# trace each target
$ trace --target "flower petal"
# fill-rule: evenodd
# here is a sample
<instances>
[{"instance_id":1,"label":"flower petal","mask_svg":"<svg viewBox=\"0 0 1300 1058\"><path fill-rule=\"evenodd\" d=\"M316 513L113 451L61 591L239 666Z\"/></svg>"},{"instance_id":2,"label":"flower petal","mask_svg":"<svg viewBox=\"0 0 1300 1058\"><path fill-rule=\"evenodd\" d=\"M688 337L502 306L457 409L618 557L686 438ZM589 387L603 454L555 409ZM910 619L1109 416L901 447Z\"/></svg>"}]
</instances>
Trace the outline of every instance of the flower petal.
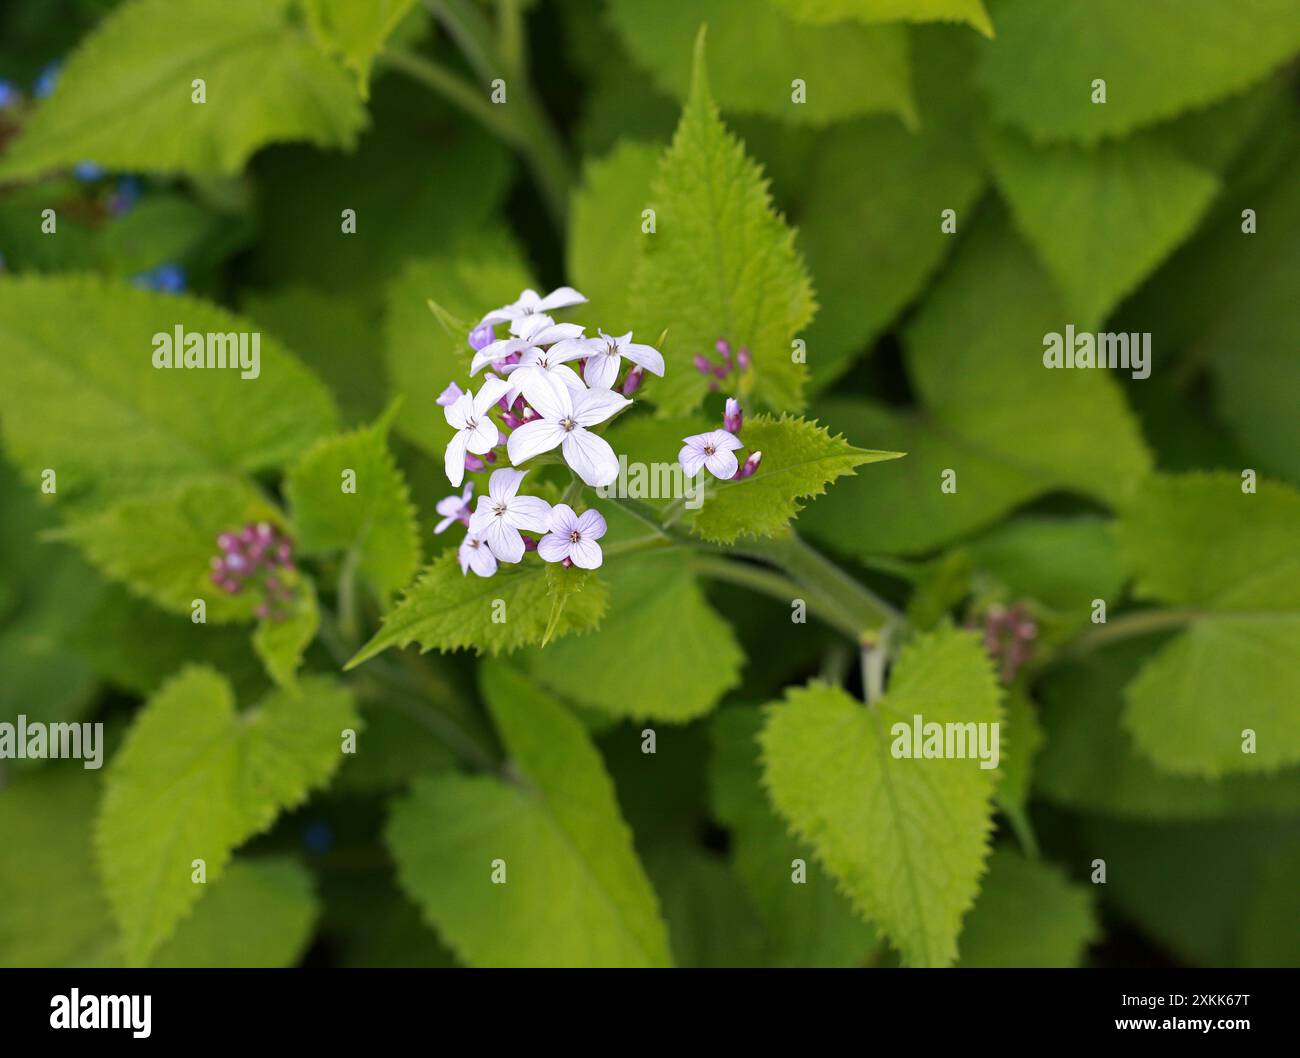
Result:
<instances>
[{"instance_id":1,"label":"flower petal","mask_svg":"<svg viewBox=\"0 0 1300 1058\"><path fill-rule=\"evenodd\" d=\"M604 536L607 531L607 524L601 513L594 509L588 509L581 514L578 519L578 529L583 539L588 540L597 540Z\"/></svg>"},{"instance_id":2,"label":"flower petal","mask_svg":"<svg viewBox=\"0 0 1300 1058\"><path fill-rule=\"evenodd\" d=\"M619 471L619 462L610 444L601 437L578 426L564 435L562 446L562 451L566 462L588 486L597 487L609 484L617 478Z\"/></svg>"},{"instance_id":3,"label":"flower petal","mask_svg":"<svg viewBox=\"0 0 1300 1058\"><path fill-rule=\"evenodd\" d=\"M548 370L553 379L559 379L570 391L575 391L572 395L576 397L576 391L586 390L586 385L576 372L564 363L552 365Z\"/></svg>"},{"instance_id":4,"label":"flower petal","mask_svg":"<svg viewBox=\"0 0 1300 1058\"><path fill-rule=\"evenodd\" d=\"M665 368L664 360L661 353L651 346L634 343L629 343L619 347L623 356L654 374L663 377Z\"/></svg>"},{"instance_id":5,"label":"flower petal","mask_svg":"<svg viewBox=\"0 0 1300 1058\"><path fill-rule=\"evenodd\" d=\"M474 412L480 418L486 415L495 403L510 390L510 384L505 380L494 377L486 377L473 401Z\"/></svg>"},{"instance_id":6,"label":"flower petal","mask_svg":"<svg viewBox=\"0 0 1300 1058\"><path fill-rule=\"evenodd\" d=\"M631 400L606 388L602 389L596 388L573 394L573 417L580 426L592 426L605 421L615 414L633 403Z\"/></svg>"},{"instance_id":7,"label":"flower petal","mask_svg":"<svg viewBox=\"0 0 1300 1058\"><path fill-rule=\"evenodd\" d=\"M733 451L744 446L741 440L728 431L719 429L705 435L706 442L719 450Z\"/></svg>"},{"instance_id":8,"label":"flower petal","mask_svg":"<svg viewBox=\"0 0 1300 1058\"><path fill-rule=\"evenodd\" d=\"M687 442L679 452L678 461L682 465L684 473L687 478L693 478L699 473L705 462L706 456L702 449L692 444L689 438Z\"/></svg>"},{"instance_id":9,"label":"flower petal","mask_svg":"<svg viewBox=\"0 0 1300 1058\"><path fill-rule=\"evenodd\" d=\"M479 419L473 430L463 431L467 438L467 447L470 452L480 455L487 453L499 443L500 435L497 425L490 419L485 416Z\"/></svg>"},{"instance_id":10,"label":"flower petal","mask_svg":"<svg viewBox=\"0 0 1300 1058\"><path fill-rule=\"evenodd\" d=\"M511 462L516 466L539 454L549 451L560 445L565 436L565 432L557 422L543 419L530 421L518 427L511 432L507 442L507 449Z\"/></svg>"},{"instance_id":11,"label":"flower petal","mask_svg":"<svg viewBox=\"0 0 1300 1058\"><path fill-rule=\"evenodd\" d=\"M454 428L458 430L465 428L470 417L473 413L473 397L472 393L464 392L453 403L444 407L444 414L446 422Z\"/></svg>"},{"instance_id":12,"label":"flower petal","mask_svg":"<svg viewBox=\"0 0 1300 1058\"><path fill-rule=\"evenodd\" d=\"M578 337L560 341L550 347L547 351L547 358L552 364L565 362L592 355L597 347L603 348L604 343L596 339Z\"/></svg>"},{"instance_id":13,"label":"flower petal","mask_svg":"<svg viewBox=\"0 0 1300 1058\"><path fill-rule=\"evenodd\" d=\"M529 335L530 341L537 345L553 345L559 342L581 338L585 328L580 325L572 323L551 323L546 326L532 331Z\"/></svg>"},{"instance_id":14,"label":"flower petal","mask_svg":"<svg viewBox=\"0 0 1300 1058\"><path fill-rule=\"evenodd\" d=\"M468 527L469 535L478 537L482 536L484 530L493 517L493 507L491 501L488 497L480 497L477 507L471 516Z\"/></svg>"},{"instance_id":15,"label":"flower petal","mask_svg":"<svg viewBox=\"0 0 1300 1058\"><path fill-rule=\"evenodd\" d=\"M549 532L567 537L569 533L577 529L577 516L570 506L564 503L554 504L548 517L547 528Z\"/></svg>"},{"instance_id":16,"label":"flower petal","mask_svg":"<svg viewBox=\"0 0 1300 1058\"><path fill-rule=\"evenodd\" d=\"M595 569L601 566L603 560L603 556L600 546L593 540L583 538L571 544L569 550L569 556L574 566L586 569Z\"/></svg>"},{"instance_id":17,"label":"flower petal","mask_svg":"<svg viewBox=\"0 0 1300 1058\"><path fill-rule=\"evenodd\" d=\"M567 537L552 533L542 537L539 541L537 551L545 562L559 562L569 557L570 543Z\"/></svg>"},{"instance_id":18,"label":"flower petal","mask_svg":"<svg viewBox=\"0 0 1300 1058\"><path fill-rule=\"evenodd\" d=\"M489 494L492 500L499 504L506 504L516 495L521 483L527 472L515 470L508 468L502 468L494 471L489 480Z\"/></svg>"},{"instance_id":19,"label":"flower petal","mask_svg":"<svg viewBox=\"0 0 1300 1058\"><path fill-rule=\"evenodd\" d=\"M490 548L484 543L480 542L479 546L470 548L469 559L470 568L480 577L491 577L497 570L497 560Z\"/></svg>"},{"instance_id":20,"label":"flower petal","mask_svg":"<svg viewBox=\"0 0 1300 1058\"><path fill-rule=\"evenodd\" d=\"M589 357L584 365L583 376L588 386L595 390L610 390L617 378L621 361L618 355L611 355L603 350Z\"/></svg>"},{"instance_id":21,"label":"flower petal","mask_svg":"<svg viewBox=\"0 0 1300 1058\"><path fill-rule=\"evenodd\" d=\"M573 288L565 286L552 291L538 302L536 312L548 312L558 309L586 303L588 299Z\"/></svg>"},{"instance_id":22,"label":"flower petal","mask_svg":"<svg viewBox=\"0 0 1300 1058\"><path fill-rule=\"evenodd\" d=\"M558 380L551 379L548 373L543 371L530 371L527 379L521 385L526 402L545 419L556 421L569 417L573 412L572 400L567 386Z\"/></svg>"},{"instance_id":23,"label":"flower petal","mask_svg":"<svg viewBox=\"0 0 1300 1058\"><path fill-rule=\"evenodd\" d=\"M465 468L465 455L469 433L459 430L450 440L445 451L445 471L446 475L453 486L460 486L464 478Z\"/></svg>"},{"instance_id":24,"label":"flower petal","mask_svg":"<svg viewBox=\"0 0 1300 1058\"><path fill-rule=\"evenodd\" d=\"M517 496L511 500L505 518L507 523L518 529L541 533L547 531L551 505L541 497L527 496Z\"/></svg>"},{"instance_id":25,"label":"flower petal","mask_svg":"<svg viewBox=\"0 0 1300 1058\"><path fill-rule=\"evenodd\" d=\"M733 477L738 468L738 459L732 450L720 449L705 459L705 466L717 478L727 480Z\"/></svg>"},{"instance_id":26,"label":"flower petal","mask_svg":"<svg viewBox=\"0 0 1300 1058\"><path fill-rule=\"evenodd\" d=\"M475 375L484 367L496 360L503 359L515 352L527 349L530 344L525 341L515 338L498 340L480 350L473 358L470 369L470 374Z\"/></svg>"},{"instance_id":27,"label":"flower petal","mask_svg":"<svg viewBox=\"0 0 1300 1058\"><path fill-rule=\"evenodd\" d=\"M518 530L506 524L504 518L493 516L484 534L484 538L497 560L508 563L517 563L522 560L524 553L524 542Z\"/></svg>"}]
</instances>

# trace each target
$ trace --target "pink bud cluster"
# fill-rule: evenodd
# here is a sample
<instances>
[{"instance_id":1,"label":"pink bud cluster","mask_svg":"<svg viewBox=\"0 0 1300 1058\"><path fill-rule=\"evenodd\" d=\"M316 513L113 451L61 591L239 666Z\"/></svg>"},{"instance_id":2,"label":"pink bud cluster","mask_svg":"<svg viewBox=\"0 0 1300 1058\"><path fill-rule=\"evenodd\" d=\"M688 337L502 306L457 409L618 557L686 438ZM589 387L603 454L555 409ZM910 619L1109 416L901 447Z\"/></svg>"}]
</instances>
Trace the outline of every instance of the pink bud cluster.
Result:
<instances>
[{"instance_id":1,"label":"pink bud cluster","mask_svg":"<svg viewBox=\"0 0 1300 1058\"><path fill-rule=\"evenodd\" d=\"M719 388L718 381L725 379L735 371L743 372L749 369L752 358L747 347L743 346L733 355L730 343L725 338L719 338L714 345L720 360L716 362L707 354L697 353L693 359L694 365L699 372L710 377L710 389L715 391Z\"/></svg>"},{"instance_id":2,"label":"pink bud cluster","mask_svg":"<svg viewBox=\"0 0 1300 1058\"><path fill-rule=\"evenodd\" d=\"M742 409L738 401L734 398L728 398L725 405L723 429L739 438L743 425L744 418ZM740 465L733 476L732 480L740 480L752 476L758 468L762 458L762 451L754 451L749 454L744 463Z\"/></svg>"},{"instance_id":3,"label":"pink bud cluster","mask_svg":"<svg viewBox=\"0 0 1300 1058\"><path fill-rule=\"evenodd\" d=\"M218 535L216 541L221 553L211 559L211 582L227 594L239 594L251 585L261 593L263 600L256 611L259 618L281 620L288 615L288 605L295 595L290 582L295 572L292 541L267 521L248 524L236 532L224 532Z\"/></svg>"},{"instance_id":4,"label":"pink bud cluster","mask_svg":"<svg viewBox=\"0 0 1300 1058\"><path fill-rule=\"evenodd\" d=\"M1013 682L1020 669L1033 657L1035 641L1038 635L1038 626L1025 604L1017 603L1010 606L992 605L985 612L983 619L983 644L986 651L995 662L1000 662L1000 678L1005 685Z\"/></svg>"}]
</instances>

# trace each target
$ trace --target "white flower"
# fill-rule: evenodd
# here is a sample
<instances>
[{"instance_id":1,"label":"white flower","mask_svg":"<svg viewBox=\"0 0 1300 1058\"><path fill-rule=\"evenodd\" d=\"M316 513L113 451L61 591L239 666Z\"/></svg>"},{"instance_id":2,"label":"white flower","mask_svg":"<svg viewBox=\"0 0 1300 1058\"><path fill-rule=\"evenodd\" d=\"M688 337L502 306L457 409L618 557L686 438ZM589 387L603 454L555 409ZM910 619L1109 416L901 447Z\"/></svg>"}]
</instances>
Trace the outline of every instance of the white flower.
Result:
<instances>
[{"instance_id":1,"label":"white flower","mask_svg":"<svg viewBox=\"0 0 1300 1058\"><path fill-rule=\"evenodd\" d=\"M442 516L442 520L434 527L434 534L441 534L454 522L461 519L469 510L469 501L472 495L474 487L473 481L465 484L463 493L459 496L453 495L440 500L436 505L436 512Z\"/></svg>"},{"instance_id":2,"label":"white flower","mask_svg":"<svg viewBox=\"0 0 1300 1058\"><path fill-rule=\"evenodd\" d=\"M538 497L516 495L526 472L503 468L494 471L489 480L489 495L480 497L477 508L469 523L470 534L486 542L495 557L502 562L515 563L521 561L525 550L521 529L539 533L546 532L551 505Z\"/></svg>"},{"instance_id":3,"label":"white flower","mask_svg":"<svg viewBox=\"0 0 1300 1058\"><path fill-rule=\"evenodd\" d=\"M480 320L479 327L485 324L505 323L519 319L524 316L547 313L554 310L584 303L588 300L573 288L561 287L541 298L533 289L525 289L516 302L503 306L488 313Z\"/></svg>"},{"instance_id":4,"label":"white flower","mask_svg":"<svg viewBox=\"0 0 1300 1058\"><path fill-rule=\"evenodd\" d=\"M444 409L446 422L458 431L447 445L445 456L445 471L452 486L460 486L464 478L466 450L478 456L487 453L498 443L500 435L497 426L489 417L490 408L511 388L506 381L493 377L487 377L476 395L467 390L452 404Z\"/></svg>"},{"instance_id":5,"label":"white flower","mask_svg":"<svg viewBox=\"0 0 1300 1058\"><path fill-rule=\"evenodd\" d=\"M511 328L516 337L494 341L477 352L471 363L470 375L474 375L489 363L503 359L517 352L524 352L533 347L550 346L568 341L581 340L585 328L576 324L556 324L548 315L525 317L512 323ZM580 345L578 350L563 359L570 359L582 354Z\"/></svg>"},{"instance_id":6,"label":"white flower","mask_svg":"<svg viewBox=\"0 0 1300 1058\"><path fill-rule=\"evenodd\" d=\"M586 428L603 422L633 402L611 390L599 389L573 391L546 372L534 372L525 380L523 392L526 401L541 418L527 422L512 431L507 442L507 449L512 463L516 466L535 456L560 446L566 462L588 486L597 487L611 483L618 476L619 464L609 443Z\"/></svg>"},{"instance_id":7,"label":"white flower","mask_svg":"<svg viewBox=\"0 0 1300 1058\"><path fill-rule=\"evenodd\" d=\"M468 534L458 548L458 558L464 576L471 568L479 577L490 577L497 571L497 560L486 542L473 534Z\"/></svg>"},{"instance_id":8,"label":"white flower","mask_svg":"<svg viewBox=\"0 0 1300 1058\"><path fill-rule=\"evenodd\" d=\"M562 348L560 344L546 351L535 347L526 350L516 364L507 365L504 369L510 382L511 388L507 396L511 406L523 390L528 378L535 374L545 374L560 381L571 390L585 391L587 387L580 376L564 362L580 355L581 351L562 352L557 356L556 351Z\"/></svg>"},{"instance_id":9,"label":"white flower","mask_svg":"<svg viewBox=\"0 0 1300 1058\"><path fill-rule=\"evenodd\" d=\"M597 510L588 510L579 516L566 504L557 504L551 509L548 525L549 533L538 542L538 552L546 562L560 562L567 558L576 566L586 569L596 569L602 564L603 554L596 541L605 534L607 527L603 517Z\"/></svg>"},{"instance_id":10,"label":"white flower","mask_svg":"<svg viewBox=\"0 0 1300 1058\"><path fill-rule=\"evenodd\" d=\"M587 384L593 388L609 389L613 387L621 366L621 359L625 357L635 364L661 377L665 374L663 356L651 346L631 342L632 331L617 337L606 335L602 330L599 337L583 340L586 347L584 355L588 358L583 371L583 376Z\"/></svg>"},{"instance_id":11,"label":"white flower","mask_svg":"<svg viewBox=\"0 0 1300 1058\"><path fill-rule=\"evenodd\" d=\"M715 430L708 433L690 436L684 439L684 445L679 454L679 460L687 478L696 476L702 467L706 467L715 477L726 480L732 478L738 467L738 460L733 451L742 447L742 442L726 430Z\"/></svg>"}]
</instances>

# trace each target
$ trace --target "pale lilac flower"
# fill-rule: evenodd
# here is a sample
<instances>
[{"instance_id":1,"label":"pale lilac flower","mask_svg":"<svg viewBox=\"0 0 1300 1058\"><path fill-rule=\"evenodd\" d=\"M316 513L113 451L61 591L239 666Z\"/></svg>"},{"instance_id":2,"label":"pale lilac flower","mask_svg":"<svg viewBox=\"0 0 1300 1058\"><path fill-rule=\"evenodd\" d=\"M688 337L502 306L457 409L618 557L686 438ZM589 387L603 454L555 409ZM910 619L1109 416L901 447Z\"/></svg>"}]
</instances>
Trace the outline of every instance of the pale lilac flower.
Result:
<instances>
[{"instance_id":1,"label":"pale lilac flower","mask_svg":"<svg viewBox=\"0 0 1300 1058\"><path fill-rule=\"evenodd\" d=\"M588 299L572 288L562 286L543 297L531 289L524 289L517 301L489 312L481 319L479 326L486 324L507 323L529 315L542 314L558 309L585 303Z\"/></svg>"},{"instance_id":2,"label":"pale lilac flower","mask_svg":"<svg viewBox=\"0 0 1300 1058\"><path fill-rule=\"evenodd\" d=\"M439 406L448 407L454 404L460 397L464 391L453 380L442 392L436 400L436 402Z\"/></svg>"},{"instance_id":3,"label":"pale lilac flower","mask_svg":"<svg viewBox=\"0 0 1300 1058\"><path fill-rule=\"evenodd\" d=\"M485 541L497 559L503 562L514 563L520 562L526 549L520 530L541 533L547 530L551 505L539 497L516 495L526 472L503 468L493 472L489 481L489 495L479 498L477 508L469 523L470 534Z\"/></svg>"},{"instance_id":4,"label":"pale lilac flower","mask_svg":"<svg viewBox=\"0 0 1300 1058\"><path fill-rule=\"evenodd\" d=\"M762 451L755 451L749 455L744 464L739 467L733 476L733 480L741 480L752 476L757 470L762 458Z\"/></svg>"},{"instance_id":5,"label":"pale lilac flower","mask_svg":"<svg viewBox=\"0 0 1300 1058\"><path fill-rule=\"evenodd\" d=\"M468 336L467 341L472 350L478 351L491 344L496 340L494 328L492 324L482 324L471 331Z\"/></svg>"},{"instance_id":6,"label":"pale lilac flower","mask_svg":"<svg viewBox=\"0 0 1300 1058\"><path fill-rule=\"evenodd\" d=\"M603 422L632 403L627 398L606 389L572 390L546 372L536 372L524 382L524 397L540 418L525 423L510 433L506 447L512 463L517 466L531 458L560 446L566 462L588 486L597 487L609 484L618 476L619 463L609 443L586 428Z\"/></svg>"},{"instance_id":7,"label":"pale lilac flower","mask_svg":"<svg viewBox=\"0 0 1300 1058\"><path fill-rule=\"evenodd\" d=\"M506 361L511 357L526 353L534 347L552 347L551 351L561 361L569 360L584 354L584 346L580 343L574 349L560 348L568 342L575 341L582 342L583 327L576 324L556 324L548 315L526 317L510 325L514 337L494 341L480 348L471 362L470 374L475 374L488 364Z\"/></svg>"},{"instance_id":8,"label":"pale lilac flower","mask_svg":"<svg viewBox=\"0 0 1300 1058\"><path fill-rule=\"evenodd\" d=\"M478 455L487 454L500 440L499 428L489 417L490 409L510 387L506 381L493 377L487 377L476 395L467 390L451 405L444 408L446 422L458 431L447 445L445 456L445 471L452 486L460 486L464 477L466 452Z\"/></svg>"},{"instance_id":9,"label":"pale lilac flower","mask_svg":"<svg viewBox=\"0 0 1300 1058\"><path fill-rule=\"evenodd\" d=\"M626 358L634 364L661 377L664 373L664 361L660 352L650 346L631 342L632 331L618 337L607 335L601 330L599 337L586 339L584 354L587 358L583 373L587 384L593 388L611 389L614 385L621 367L622 358Z\"/></svg>"},{"instance_id":10,"label":"pale lilac flower","mask_svg":"<svg viewBox=\"0 0 1300 1058\"><path fill-rule=\"evenodd\" d=\"M511 404L519 397L528 379L536 374L545 374L560 381L571 390L585 391L586 387L582 379L565 361L580 355L578 351L556 353L565 342L546 350L534 347L525 350L517 364L509 365L504 369L511 384L508 399Z\"/></svg>"},{"instance_id":11,"label":"pale lilac flower","mask_svg":"<svg viewBox=\"0 0 1300 1058\"><path fill-rule=\"evenodd\" d=\"M727 398L725 409L723 428L728 432L736 435L740 433L743 423L743 413L739 402L734 398Z\"/></svg>"},{"instance_id":12,"label":"pale lilac flower","mask_svg":"<svg viewBox=\"0 0 1300 1058\"><path fill-rule=\"evenodd\" d=\"M440 500L436 505L436 512L443 517L434 529L434 534L442 534L453 522L461 521L468 525L470 521L470 501L474 487L473 482L467 482L461 495L453 495Z\"/></svg>"},{"instance_id":13,"label":"pale lilac flower","mask_svg":"<svg viewBox=\"0 0 1300 1058\"><path fill-rule=\"evenodd\" d=\"M679 460L687 477L693 477L698 474L702 467L706 467L715 477L723 480L730 479L737 471L739 461L733 452L743 446L740 440L725 430L715 430L710 432L684 438L684 445L679 454Z\"/></svg>"},{"instance_id":14,"label":"pale lilac flower","mask_svg":"<svg viewBox=\"0 0 1300 1058\"><path fill-rule=\"evenodd\" d=\"M497 571L497 560L486 541L469 532L458 548L458 559L464 576L471 568L479 577L490 577Z\"/></svg>"},{"instance_id":15,"label":"pale lilac flower","mask_svg":"<svg viewBox=\"0 0 1300 1058\"><path fill-rule=\"evenodd\" d=\"M548 534L538 542L538 552L546 562L562 562L567 559L574 565L586 569L597 569L603 562L602 550L596 541L605 535L607 527L603 516L595 509L584 511L579 517L568 505L560 503L552 507L548 521Z\"/></svg>"}]
</instances>

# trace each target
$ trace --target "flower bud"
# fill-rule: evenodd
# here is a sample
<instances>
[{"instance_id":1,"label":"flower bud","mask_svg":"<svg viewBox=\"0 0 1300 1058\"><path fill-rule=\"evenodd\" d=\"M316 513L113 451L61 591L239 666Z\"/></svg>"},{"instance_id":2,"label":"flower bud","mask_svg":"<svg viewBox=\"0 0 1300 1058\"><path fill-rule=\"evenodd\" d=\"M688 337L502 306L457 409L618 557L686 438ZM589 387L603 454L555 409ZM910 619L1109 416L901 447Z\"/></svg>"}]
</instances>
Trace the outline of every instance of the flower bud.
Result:
<instances>
[{"instance_id":1,"label":"flower bud","mask_svg":"<svg viewBox=\"0 0 1300 1058\"><path fill-rule=\"evenodd\" d=\"M639 366L635 366L629 371L622 385L621 390L623 396L630 397L640 388L644 375L644 370Z\"/></svg>"},{"instance_id":2,"label":"flower bud","mask_svg":"<svg viewBox=\"0 0 1300 1058\"><path fill-rule=\"evenodd\" d=\"M734 435L739 435L743 422L743 414L739 402L734 398L728 398L726 402L723 429Z\"/></svg>"},{"instance_id":3,"label":"flower bud","mask_svg":"<svg viewBox=\"0 0 1300 1058\"><path fill-rule=\"evenodd\" d=\"M751 453L744 463L737 470L733 476L733 480L737 480L747 478L753 475L756 471L761 461L762 455L761 451L756 451Z\"/></svg>"},{"instance_id":4,"label":"flower bud","mask_svg":"<svg viewBox=\"0 0 1300 1058\"><path fill-rule=\"evenodd\" d=\"M749 369L751 362L751 356L747 347L741 347L737 356L737 363L740 370L744 371Z\"/></svg>"},{"instance_id":5,"label":"flower bud","mask_svg":"<svg viewBox=\"0 0 1300 1058\"><path fill-rule=\"evenodd\" d=\"M477 352L484 348L496 340L493 325L489 324L484 324L470 331L468 338L468 343L471 349Z\"/></svg>"},{"instance_id":6,"label":"flower bud","mask_svg":"<svg viewBox=\"0 0 1300 1058\"><path fill-rule=\"evenodd\" d=\"M712 364L710 360L702 354L696 353L693 358L694 365L700 373L708 375L712 373Z\"/></svg>"},{"instance_id":7,"label":"flower bud","mask_svg":"<svg viewBox=\"0 0 1300 1058\"><path fill-rule=\"evenodd\" d=\"M442 392L436 400L436 404L440 406L447 407L455 403L464 393L456 382L451 382Z\"/></svg>"}]
</instances>

